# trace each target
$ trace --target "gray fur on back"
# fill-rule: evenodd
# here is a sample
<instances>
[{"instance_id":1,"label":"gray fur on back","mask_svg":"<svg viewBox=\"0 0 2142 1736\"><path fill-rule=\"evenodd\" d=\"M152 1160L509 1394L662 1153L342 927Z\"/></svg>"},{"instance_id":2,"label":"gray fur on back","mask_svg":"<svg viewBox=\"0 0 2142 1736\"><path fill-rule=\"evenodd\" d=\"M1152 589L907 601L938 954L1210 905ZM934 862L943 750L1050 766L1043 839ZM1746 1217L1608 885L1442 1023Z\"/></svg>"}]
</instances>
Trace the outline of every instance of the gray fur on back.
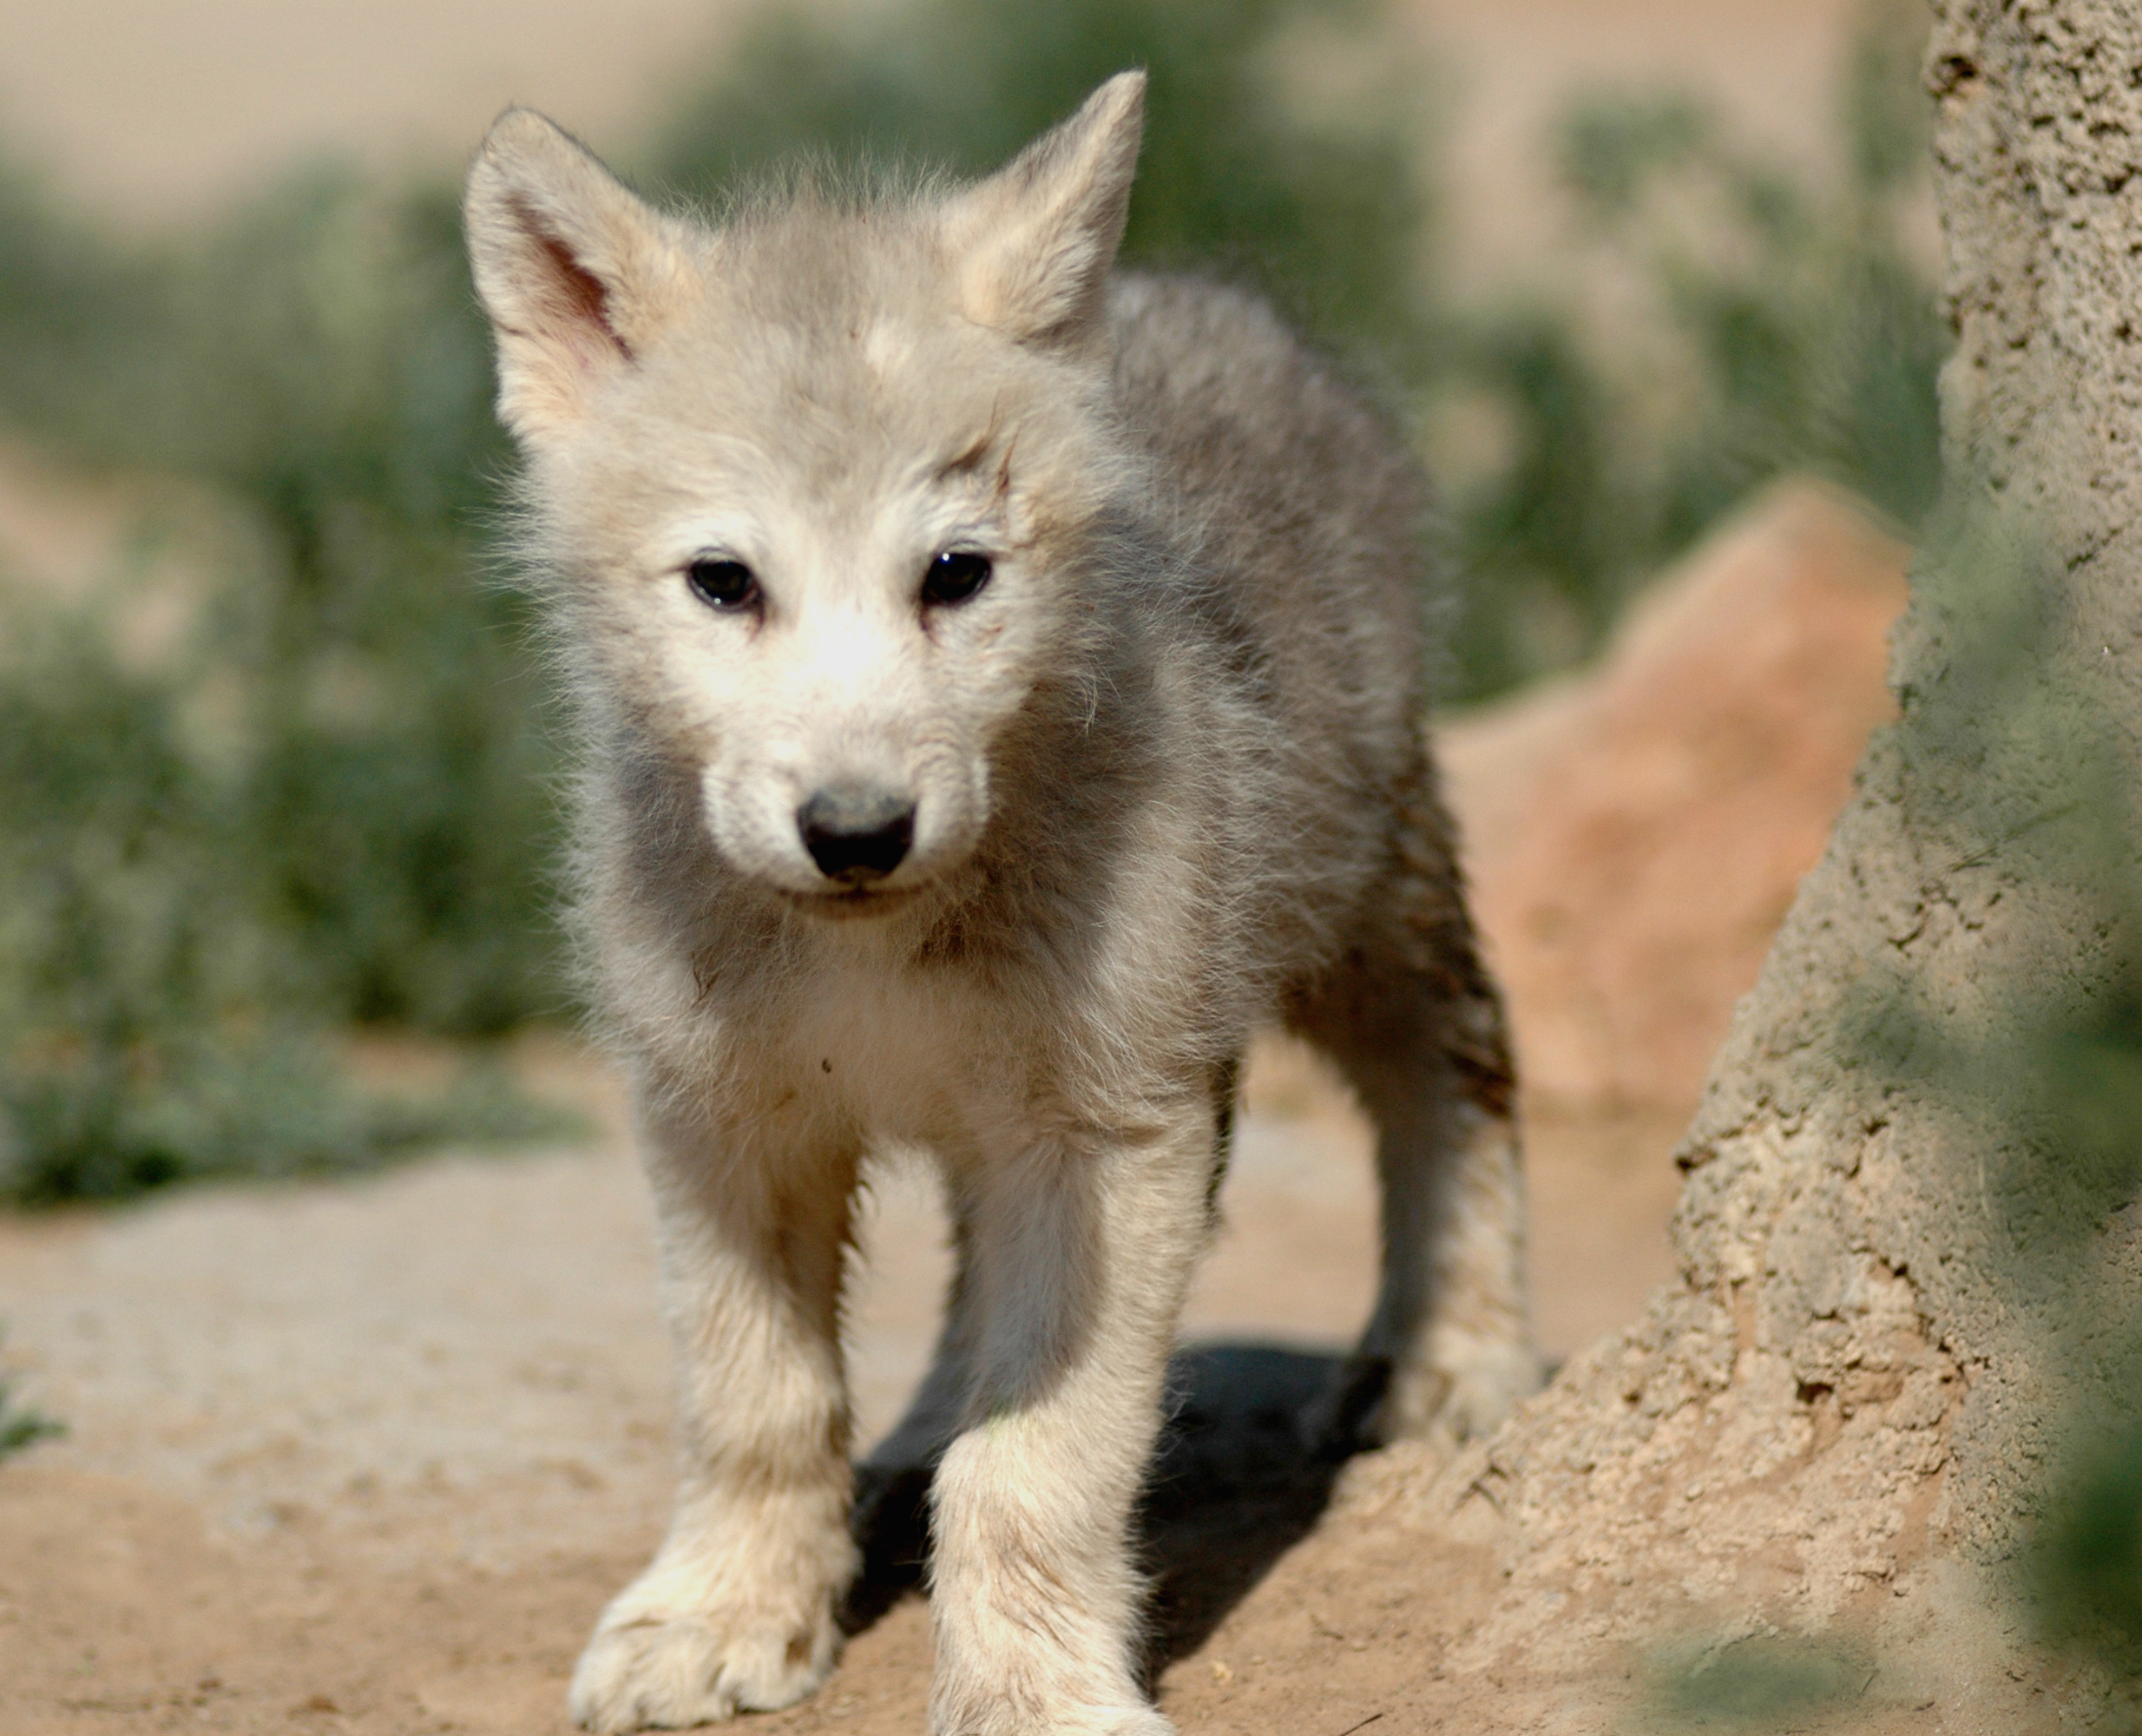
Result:
<instances>
[{"instance_id":1,"label":"gray fur on back","mask_svg":"<svg viewBox=\"0 0 2142 1736\"><path fill-rule=\"evenodd\" d=\"M1425 477L1390 422L1289 332L1263 301L1240 290L1186 278L1125 275L1115 281L1110 302L1118 388L1127 425L1161 467L1156 511L1192 598L1160 630L1202 636L1194 661L1214 679L1206 700L1226 736L1212 793L1235 858L1219 871L1245 887L1267 885L1281 907L1264 911L1271 963L1291 976L1328 951L1366 877L1383 868L1391 846L1391 818L1423 771Z\"/></svg>"}]
</instances>

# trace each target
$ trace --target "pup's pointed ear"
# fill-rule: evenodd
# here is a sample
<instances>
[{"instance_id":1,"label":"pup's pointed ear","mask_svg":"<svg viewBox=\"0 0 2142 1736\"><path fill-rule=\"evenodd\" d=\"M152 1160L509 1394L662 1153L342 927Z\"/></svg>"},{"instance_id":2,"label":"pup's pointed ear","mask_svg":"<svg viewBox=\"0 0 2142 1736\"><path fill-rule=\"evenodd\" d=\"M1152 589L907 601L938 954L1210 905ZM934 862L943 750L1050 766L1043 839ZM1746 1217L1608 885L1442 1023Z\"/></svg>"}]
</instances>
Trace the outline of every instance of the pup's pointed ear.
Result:
<instances>
[{"instance_id":1,"label":"pup's pointed ear","mask_svg":"<svg viewBox=\"0 0 2142 1736\"><path fill-rule=\"evenodd\" d=\"M463 202L464 227L476 287L497 336L500 419L524 443L559 431L582 415L590 391L626 367L687 297L692 278L685 227L653 210L621 185L583 146L532 109L512 108L494 123L470 174Z\"/></svg>"},{"instance_id":2,"label":"pup's pointed ear","mask_svg":"<svg viewBox=\"0 0 2142 1736\"><path fill-rule=\"evenodd\" d=\"M956 262L963 310L969 319L1028 342L1075 342L1094 330L1101 307L1105 280L1122 234L1142 130L1146 75L1133 70L1118 75L1100 87L1070 119L1029 145L1009 167L955 199L948 215L948 238Z\"/></svg>"}]
</instances>

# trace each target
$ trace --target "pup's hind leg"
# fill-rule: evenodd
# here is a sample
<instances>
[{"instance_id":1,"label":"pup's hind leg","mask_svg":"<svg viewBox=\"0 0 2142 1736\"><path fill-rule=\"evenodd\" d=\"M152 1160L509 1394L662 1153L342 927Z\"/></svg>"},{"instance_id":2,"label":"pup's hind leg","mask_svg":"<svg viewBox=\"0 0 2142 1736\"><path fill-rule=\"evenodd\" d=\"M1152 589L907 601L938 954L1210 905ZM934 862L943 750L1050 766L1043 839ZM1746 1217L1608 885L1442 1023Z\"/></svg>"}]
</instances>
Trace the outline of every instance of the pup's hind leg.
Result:
<instances>
[{"instance_id":1,"label":"pup's hind leg","mask_svg":"<svg viewBox=\"0 0 2142 1736\"><path fill-rule=\"evenodd\" d=\"M955 1195L952 1212L955 1267L931 1364L899 1421L857 1466L853 1529L864 1553L864 1581L858 1582L858 1595L880 1608L919 1575L927 1546L926 1506L930 1483L943 1453L965 1424L973 1350L978 1332L976 1292L969 1211Z\"/></svg>"},{"instance_id":2,"label":"pup's hind leg","mask_svg":"<svg viewBox=\"0 0 2142 1736\"><path fill-rule=\"evenodd\" d=\"M969 1367L976 1332L972 1208L954 1182L948 1187L954 1267L931 1364L898 1423L872 1450L862 1464L890 1475L932 1465L964 1424L969 1386Z\"/></svg>"},{"instance_id":3,"label":"pup's hind leg","mask_svg":"<svg viewBox=\"0 0 2142 1736\"><path fill-rule=\"evenodd\" d=\"M794 1703L822 1682L838 1654L835 1608L855 1569L847 1519L849 1416L838 1338L838 1301L855 1172L854 1155L772 1113L724 1128L698 1123L680 1112L648 1113L642 1135L660 1220L664 1302L677 1358L681 1483L671 1528L652 1564L607 1608L574 1675L569 1702L575 1720L596 1732L687 1726Z\"/></svg>"},{"instance_id":4,"label":"pup's hind leg","mask_svg":"<svg viewBox=\"0 0 2142 1736\"><path fill-rule=\"evenodd\" d=\"M1541 1364L1532 1337L1524 1271L1524 1188L1512 1104L1514 1080L1500 1000L1483 969L1448 846L1449 825L1430 796L1409 825L1391 877L1365 903L1361 930L1335 966L1289 1005L1289 1025L1334 1058L1376 1125L1382 1195L1383 1274L1378 1300L1357 1351L1368 1369L1389 1368L1389 1385L1370 1429L1377 1439L1436 1437L1453 1445L1490 1431L1541 1383Z\"/></svg>"}]
</instances>

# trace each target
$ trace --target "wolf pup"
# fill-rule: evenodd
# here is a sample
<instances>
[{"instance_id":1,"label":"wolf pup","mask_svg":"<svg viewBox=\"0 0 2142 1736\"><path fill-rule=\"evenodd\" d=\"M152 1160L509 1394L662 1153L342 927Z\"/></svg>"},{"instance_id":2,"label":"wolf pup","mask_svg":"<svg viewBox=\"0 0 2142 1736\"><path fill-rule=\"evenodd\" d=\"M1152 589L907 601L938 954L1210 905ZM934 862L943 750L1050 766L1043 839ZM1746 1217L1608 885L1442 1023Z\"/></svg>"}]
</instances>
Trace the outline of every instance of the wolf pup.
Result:
<instances>
[{"instance_id":1,"label":"wolf pup","mask_svg":"<svg viewBox=\"0 0 2142 1736\"><path fill-rule=\"evenodd\" d=\"M500 414L525 451L525 542L581 720L578 928L597 1004L628 1069L660 1225L664 1300L678 1355L682 1489L659 1555L604 1612L570 1689L573 1714L597 1732L687 1726L798 1700L833 1667L837 1608L856 1569L839 1299L859 1175L876 1147L923 1147L942 1165L959 1266L934 1370L877 1463L931 1468L933 1728L947 1736L1154 1736L1170 1727L1141 1691L1132 1513L1160 1418L1165 1365L1193 1266L1210 1236L1239 1056L1260 1023L1282 1023L1333 1057L1379 1127L1384 1273L1358 1357L1389 1377L1373 1425L1381 1437L1480 1435L1538 1382L1521 1271L1521 1195L1501 1014L1478 958L1423 735L1422 478L1394 431L1248 295L1189 279L1111 275L1140 140L1143 76L1123 74L990 180L874 194L805 189L740 205L714 227L646 206L542 117L509 111L482 147L465 201L476 281L497 335Z\"/></svg>"}]
</instances>

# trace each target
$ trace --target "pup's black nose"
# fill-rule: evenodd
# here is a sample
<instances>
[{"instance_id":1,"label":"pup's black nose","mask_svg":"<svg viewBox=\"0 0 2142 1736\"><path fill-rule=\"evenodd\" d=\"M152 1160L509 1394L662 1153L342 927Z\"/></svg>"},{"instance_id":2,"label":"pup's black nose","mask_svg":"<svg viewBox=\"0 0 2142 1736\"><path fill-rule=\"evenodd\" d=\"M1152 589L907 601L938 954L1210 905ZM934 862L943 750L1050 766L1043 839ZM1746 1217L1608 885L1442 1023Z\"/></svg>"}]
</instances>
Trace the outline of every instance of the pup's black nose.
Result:
<instances>
[{"instance_id":1,"label":"pup's black nose","mask_svg":"<svg viewBox=\"0 0 2142 1736\"><path fill-rule=\"evenodd\" d=\"M915 803L884 791L840 786L816 792L798 812L798 825L806 849L821 872L828 878L858 886L890 874L907 855L912 841Z\"/></svg>"}]
</instances>

